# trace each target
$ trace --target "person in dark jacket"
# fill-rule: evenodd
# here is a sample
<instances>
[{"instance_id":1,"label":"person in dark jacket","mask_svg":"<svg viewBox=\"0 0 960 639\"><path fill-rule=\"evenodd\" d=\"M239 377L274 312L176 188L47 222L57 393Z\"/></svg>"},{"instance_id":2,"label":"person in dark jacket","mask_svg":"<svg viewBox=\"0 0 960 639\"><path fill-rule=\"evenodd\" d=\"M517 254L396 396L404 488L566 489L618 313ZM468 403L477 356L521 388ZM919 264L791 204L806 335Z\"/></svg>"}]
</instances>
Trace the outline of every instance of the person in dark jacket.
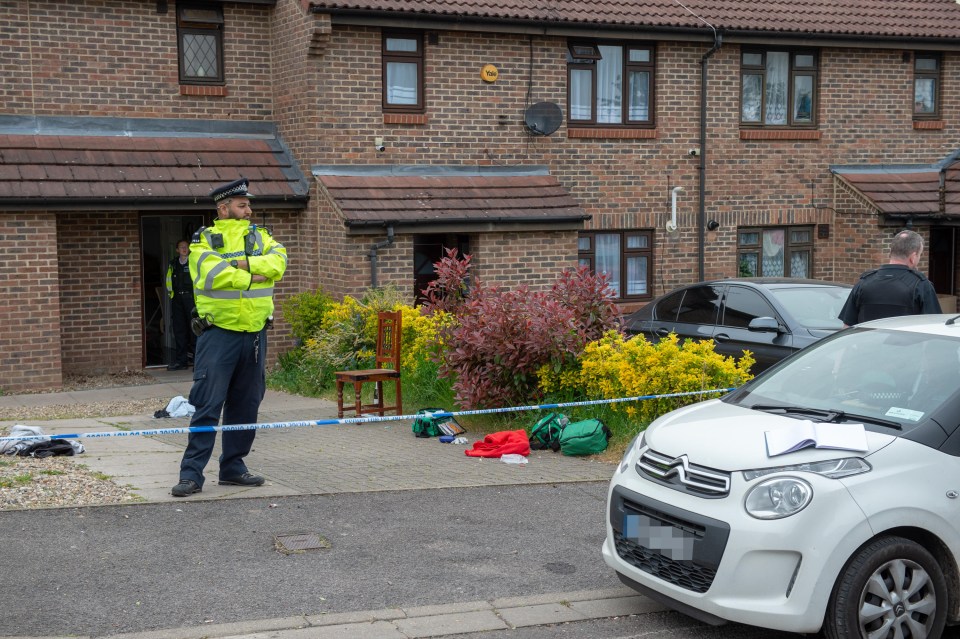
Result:
<instances>
[{"instance_id":1,"label":"person in dark jacket","mask_svg":"<svg viewBox=\"0 0 960 639\"><path fill-rule=\"evenodd\" d=\"M177 257L170 261L166 276L166 288L171 301L171 322L176 345L176 360L167 367L168 370L182 370L188 368L189 356L194 351L195 337L191 329L192 312L195 306L193 287L189 269L189 242L184 239L177 243Z\"/></svg>"},{"instance_id":2,"label":"person in dark jacket","mask_svg":"<svg viewBox=\"0 0 960 639\"><path fill-rule=\"evenodd\" d=\"M922 237L914 231L902 230L891 241L889 262L879 268L864 272L850 294L838 317L848 327L862 322L889 317L907 315L941 313L941 307L932 283L916 269L924 249Z\"/></svg>"}]
</instances>

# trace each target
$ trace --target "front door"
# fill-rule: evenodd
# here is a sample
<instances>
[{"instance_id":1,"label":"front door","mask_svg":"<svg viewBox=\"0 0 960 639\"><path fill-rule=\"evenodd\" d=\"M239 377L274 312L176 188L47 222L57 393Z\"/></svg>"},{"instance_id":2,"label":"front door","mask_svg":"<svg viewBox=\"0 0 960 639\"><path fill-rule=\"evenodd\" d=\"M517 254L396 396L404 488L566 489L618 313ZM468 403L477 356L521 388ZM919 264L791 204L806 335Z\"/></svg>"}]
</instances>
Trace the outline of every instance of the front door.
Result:
<instances>
[{"instance_id":1,"label":"front door","mask_svg":"<svg viewBox=\"0 0 960 639\"><path fill-rule=\"evenodd\" d=\"M939 295L955 295L955 276L957 267L956 260L956 229L951 227L931 227L928 254L929 252L929 278L933 284L936 291Z\"/></svg>"},{"instance_id":2,"label":"front door","mask_svg":"<svg viewBox=\"0 0 960 639\"><path fill-rule=\"evenodd\" d=\"M176 257L176 243L182 239L190 240L194 232L206 223L203 214L182 215L178 214L158 215L141 215L140 226L142 291L143 367L162 367L174 362L176 346L170 320L170 301L165 288L166 271L170 261Z\"/></svg>"}]
</instances>

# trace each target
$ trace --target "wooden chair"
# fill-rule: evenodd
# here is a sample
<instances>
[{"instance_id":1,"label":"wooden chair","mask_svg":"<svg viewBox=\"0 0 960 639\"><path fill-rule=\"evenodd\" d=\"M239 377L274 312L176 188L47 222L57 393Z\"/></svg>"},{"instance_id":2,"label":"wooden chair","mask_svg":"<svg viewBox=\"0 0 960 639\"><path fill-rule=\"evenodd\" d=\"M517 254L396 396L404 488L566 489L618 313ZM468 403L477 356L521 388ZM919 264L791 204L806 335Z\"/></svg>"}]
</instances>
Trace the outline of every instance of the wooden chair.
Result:
<instances>
[{"instance_id":1,"label":"wooden chair","mask_svg":"<svg viewBox=\"0 0 960 639\"><path fill-rule=\"evenodd\" d=\"M344 414L343 392L344 384L352 384L354 389L354 410L358 417L367 410L380 416L389 410L396 410L397 415L402 415L402 404L400 362L402 315L401 311L378 313L378 326L375 362L376 368L372 369L335 372L337 394L338 418L342 418ZM394 380L396 401L394 405L384 406L383 381ZM363 383L375 383L375 394L373 403L362 405L361 394Z\"/></svg>"}]
</instances>

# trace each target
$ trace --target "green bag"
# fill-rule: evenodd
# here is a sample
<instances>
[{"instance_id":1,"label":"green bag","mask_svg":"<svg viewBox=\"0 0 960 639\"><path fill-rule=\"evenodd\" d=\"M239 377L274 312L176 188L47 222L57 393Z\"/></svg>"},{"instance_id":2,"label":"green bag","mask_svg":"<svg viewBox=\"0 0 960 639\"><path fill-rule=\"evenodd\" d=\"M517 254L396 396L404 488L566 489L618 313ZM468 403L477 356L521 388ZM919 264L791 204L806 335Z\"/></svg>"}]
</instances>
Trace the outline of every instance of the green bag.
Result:
<instances>
[{"instance_id":1,"label":"green bag","mask_svg":"<svg viewBox=\"0 0 960 639\"><path fill-rule=\"evenodd\" d=\"M560 434L559 444L561 452L565 455L573 456L590 455L602 452L607 448L611 432L599 419L588 419L567 424Z\"/></svg>"},{"instance_id":2,"label":"green bag","mask_svg":"<svg viewBox=\"0 0 960 639\"><path fill-rule=\"evenodd\" d=\"M423 438L435 437L441 435L457 435L465 433L467 431L450 415L435 417L434 413L443 413L450 412L445 409L439 408L425 408L417 411L417 416L414 420L412 426L413 433L416 437Z\"/></svg>"},{"instance_id":3,"label":"green bag","mask_svg":"<svg viewBox=\"0 0 960 639\"><path fill-rule=\"evenodd\" d=\"M537 450L550 449L555 452L560 449L560 435L569 420L565 415L556 413L549 413L538 421L532 428L528 437L530 443L531 449Z\"/></svg>"}]
</instances>

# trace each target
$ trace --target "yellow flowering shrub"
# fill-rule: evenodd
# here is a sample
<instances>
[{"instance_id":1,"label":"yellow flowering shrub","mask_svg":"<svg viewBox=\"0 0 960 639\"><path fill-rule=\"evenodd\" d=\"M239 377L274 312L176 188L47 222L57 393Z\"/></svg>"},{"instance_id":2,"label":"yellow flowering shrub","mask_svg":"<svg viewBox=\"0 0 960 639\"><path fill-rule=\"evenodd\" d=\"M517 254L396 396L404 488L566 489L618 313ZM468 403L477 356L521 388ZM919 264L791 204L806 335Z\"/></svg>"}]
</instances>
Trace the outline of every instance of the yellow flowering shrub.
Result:
<instances>
[{"instance_id":1,"label":"yellow flowering shrub","mask_svg":"<svg viewBox=\"0 0 960 639\"><path fill-rule=\"evenodd\" d=\"M677 393L713 389L736 387L753 378L749 371L755 360L749 351L739 360L715 353L713 340L696 342L688 339L681 345L676 334L671 334L654 345L641 335L627 339L617 331L609 331L601 339L588 344L576 362L561 368L545 366L538 371L539 387L547 396L569 401L619 398ZM645 424L673 409L705 399L705 394L611 404L611 408Z\"/></svg>"}]
</instances>

